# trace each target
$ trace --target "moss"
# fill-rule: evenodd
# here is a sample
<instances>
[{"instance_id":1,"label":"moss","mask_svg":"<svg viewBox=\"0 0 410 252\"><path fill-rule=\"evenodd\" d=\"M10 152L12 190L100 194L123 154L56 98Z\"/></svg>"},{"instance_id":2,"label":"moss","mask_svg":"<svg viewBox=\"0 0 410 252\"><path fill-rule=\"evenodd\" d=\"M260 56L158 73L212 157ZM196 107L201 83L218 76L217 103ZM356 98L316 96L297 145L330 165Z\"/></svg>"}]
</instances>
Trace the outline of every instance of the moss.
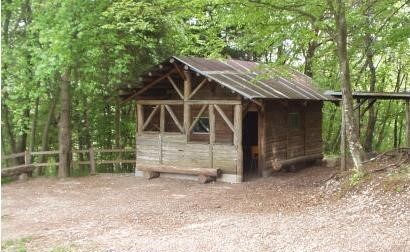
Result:
<instances>
[{"instance_id":1,"label":"moss","mask_svg":"<svg viewBox=\"0 0 410 252\"><path fill-rule=\"evenodd\" d=\"M10 240L3 241L1 247L1 251L10 252L25 252L27 251L26 244L32 239L29 237L25 237L25 238Z\"/></svg>"}]
</instances>

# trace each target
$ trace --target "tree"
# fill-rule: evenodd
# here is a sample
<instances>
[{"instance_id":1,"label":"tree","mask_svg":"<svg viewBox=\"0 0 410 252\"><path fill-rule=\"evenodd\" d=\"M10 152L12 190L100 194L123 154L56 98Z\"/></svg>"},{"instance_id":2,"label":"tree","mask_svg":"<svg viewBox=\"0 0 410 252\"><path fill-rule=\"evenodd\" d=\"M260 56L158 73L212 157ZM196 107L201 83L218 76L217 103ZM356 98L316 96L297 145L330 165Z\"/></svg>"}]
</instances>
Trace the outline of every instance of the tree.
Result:
<instances>
[{"instance_id":1,"label":"tree","mask_svg":"<svg viewBox=\"0 0 410 252\"><path fill-rule=\"evenodd\" d=\"M336 25L336 40L340 71L340 78L342 94L342 112L344 117L346 128L346 135L348 142L349 148L356 170L362 171L362 164L365 154L358 135L357 123L354 116L353 103L349 59L347 49L347 28L345 12L346 5L343 0L336 0L335 3L329 0L329 5L333 13Z\"/></svg>"}]
</instances>

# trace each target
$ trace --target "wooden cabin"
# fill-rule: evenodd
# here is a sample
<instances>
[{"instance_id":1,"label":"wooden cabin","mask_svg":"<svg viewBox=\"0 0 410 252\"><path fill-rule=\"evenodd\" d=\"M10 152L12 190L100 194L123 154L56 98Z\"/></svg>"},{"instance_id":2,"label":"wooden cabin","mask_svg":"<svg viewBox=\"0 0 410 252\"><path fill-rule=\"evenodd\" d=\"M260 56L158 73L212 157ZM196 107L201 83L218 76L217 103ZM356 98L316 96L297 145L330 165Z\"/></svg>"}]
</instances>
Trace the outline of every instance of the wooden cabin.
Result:
<instances>
[{"instance_id":1,"label":"wooden cabin","mask_svg":"<svg viewBox=\"0 0 410 252\"><path fill-rule=\"evenodd\" d=\"M138 88L129 88L128 95L124 96L125 101L135 101L137 114L136 161L136 176L144 175L150 178L172 174L178 174L186 176L198 175L202 183L214 179L229 182L241 182L249 177L267 176L285 166L322 159L322 101L330 99L314 86L310 78L299 72L290 69L278 71L268 67L264 67L254 62L235 60L220 60L189 57L172 57L142 76Z\"/></svg>"}]
</instances>

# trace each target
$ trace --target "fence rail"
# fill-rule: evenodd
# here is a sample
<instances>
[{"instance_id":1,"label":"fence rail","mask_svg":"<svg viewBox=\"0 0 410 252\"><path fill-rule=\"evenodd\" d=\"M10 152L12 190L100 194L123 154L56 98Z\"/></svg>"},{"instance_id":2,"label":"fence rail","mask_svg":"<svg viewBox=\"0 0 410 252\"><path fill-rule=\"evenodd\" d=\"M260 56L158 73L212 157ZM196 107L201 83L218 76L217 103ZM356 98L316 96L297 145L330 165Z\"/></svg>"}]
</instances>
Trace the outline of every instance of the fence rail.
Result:
<instances>
[{"instance_id":1,"label":"fence rail","mask_svg":"<svg viewBox=\"0 0 410 252\"><path fill-rule=\"evenodd\" d=\"M93 148L84 150L74 149L70 153L77 154L88 154L88 160L72 160L71 163L73 165L90 165L90 174L96 174L96 165L101 164L132 164L137 161L134 159L121 159L121 157L113 159L102 159L100 160L96 159L96 153L115 153L119 154L124 153L131 153L136 151L130 148L122 149L96 149ZM57 155L60 153L58 150L54 150L50 151L36 151L32 152L28 151L6 155L1 155L1 160L6 161L11 159L15 159L24 157L24 164L22 164L20 159L20 164L12 166L8 167L2 166L2 170L5 169L20 169L22 165L29 166L40 167L55 166L59 166L59 162L32 162L34 156Z\"/></svg>"}]
</instances>

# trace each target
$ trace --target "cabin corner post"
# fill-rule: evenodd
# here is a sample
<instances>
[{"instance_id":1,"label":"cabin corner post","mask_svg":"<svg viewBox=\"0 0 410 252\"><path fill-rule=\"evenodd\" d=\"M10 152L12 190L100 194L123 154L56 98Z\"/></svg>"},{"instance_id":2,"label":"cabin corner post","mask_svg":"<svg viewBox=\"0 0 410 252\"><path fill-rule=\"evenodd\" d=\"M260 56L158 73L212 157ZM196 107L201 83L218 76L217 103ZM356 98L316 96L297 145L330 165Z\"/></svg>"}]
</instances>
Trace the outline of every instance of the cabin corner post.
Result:
<instances>
[{"instance_id":1,"label":"cabin corner post","mask_svg":"<svg viewBox=\"0 0 410 252\"><path fill-rule=\"evenodd\" d=\"M209 123L210 132L209 147L209 164L210 168L212 168L214 167L213 160L213 152L215 140L215 118L214 105L210 104L209 106L208 104Z\"/></svg>"},{"instance_id":2,"label":"cabin corner post","mask_svg":"<svg viewBox=\"0 0 410 252\"><path fill-rule=\"evenodd\" d=\"M189 103L187 102L191 93L192 83L192 81L190 73L188 69L187 68L184 72L185 79L184 82L184 93L183 98L184 96L183 116L183 121L184 131L186 135L186 139L188 142L189 138L189 130L191 123L191 108Z\"/></svg>"},{"instance_id":3,"label":"cabin corner post","mask_svg":"<svg viewBox=\"0 0 410 252\"><path fill-rule=\"evenodd\" d=\"M243 160L242 139L242 104L237 104L239 105L234 105L234 143L237 153L236 171L237 181L239 183L243 181Z\"/></svg>"},{"instance_id":4,"label":"cabin corner post","mask_svg":"<svg viewBox=\"0 0 410 252\"><path fill-rule=\"evenodd\" d=\"M262 102L259 110L258 111L258 171L259 175L260 175L264 177L270 176L272 172L272 169L268 170L266 170L265 158L266 144L266 121L265 108L265 104L266 103Z\"/></svg>"},{"instance_id":5,"label":"cabin corner post","mask_svg":"<svg viewBox=\"0 0 410 252\"><path fill-rule=\"evenodd\" d=\"M141 104L138 104L136 105L137 109L137 135L141 135L143 131L144 119L144 113L143 108Z\"/></svg>"}]
</instances>

